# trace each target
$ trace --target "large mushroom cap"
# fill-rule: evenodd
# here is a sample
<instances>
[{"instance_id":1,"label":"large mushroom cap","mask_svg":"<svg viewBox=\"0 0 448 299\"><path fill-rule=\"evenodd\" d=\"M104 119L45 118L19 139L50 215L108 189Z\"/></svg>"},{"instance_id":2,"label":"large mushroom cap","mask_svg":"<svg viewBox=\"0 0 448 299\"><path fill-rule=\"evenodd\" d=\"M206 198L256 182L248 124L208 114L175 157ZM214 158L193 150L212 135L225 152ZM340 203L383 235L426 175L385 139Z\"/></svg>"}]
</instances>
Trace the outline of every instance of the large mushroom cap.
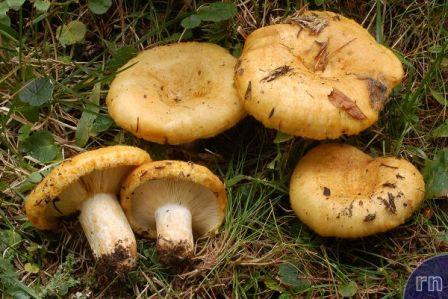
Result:
<instances>
[{"instance_id":1,"label":"large mushroom cap","mask_svg":"<svg viewBox=\"0 0 448 299\"><path fill-rule=\"evenodd\" d=\"M193 141L200 138L212 137L233 126L246 114L238 98L233 79L236 60L227 50L216 45L207 43L187 42L161 46L144 51L125 65L112 83L107 98L108 111L117 124L140 138L159 143L179 144Z\"/></svg>"},{"instance_id":2,"label":"large mushroom cap","mask_svg":"<svg viewBox=\"0 0 448 299\"><path fill-rule=\"evenodd\" d=\"M192 221L192 228L195 235L199 236L216 231L224 220L227 197L224 185L217 176L205 167L187 162L166 160L147 163L137 168L131 173L123 184L121 195L121 204L134 231L139 234L152 238L157 238L155 215L156 209L170 204L183 206L190 210Z\"/></svg>"},{"instance_id":3,"label":"large mushroom cap","mask_svg":"<svg viewBox=\"0 0 448 299\"><path fill-rule=\"evenodd\" d=\"M368 31L352 20L331 12L309 11L292 19L290 24L281 24L264 27L252 32L247 39L237 68L235 82L241 99L247 112L267 126L293 135L316 139L337 138L343 134L351 135L356 134L370 126L378 120L378 115L393 87L399 83L403 76L403 68L397 57L389 50L375 41Z\"/></svg>"},{"instance_id":4,"label":"large mushroom cap","mask_svg":"<svg viewBox=\"0 0 448 299\"><path fill-rule=\"evenodd\" d=\"M148 153L138 148L127 146L111 146L104 148L85 152L63 162L49 173L31 193L28 197L25 203L26 214L33 225L40 229L52 229L56 227L60 217L66 216L78 211L82 203L94 194L103 193L117 194L120 189L121 183L124 178L133 168L151 160Z\"/></svg>"},{"instance_id":5,"label":"large mushroom cap","mask_svg":"<svg viewBox=\"0 0 448 299\"><path fill-rule=\"evenodd\" d=\"M298 163L292 176L290 184L290 199L292 207L300 220L306 224L320 235L347 238L361 237L390 230L404 223L420 205L424 199L425 187L423 178L417 169L406 160L388 157L373 158L352 146L337 144L324 144L310 150Z\"/></svg>"}]
</instances>

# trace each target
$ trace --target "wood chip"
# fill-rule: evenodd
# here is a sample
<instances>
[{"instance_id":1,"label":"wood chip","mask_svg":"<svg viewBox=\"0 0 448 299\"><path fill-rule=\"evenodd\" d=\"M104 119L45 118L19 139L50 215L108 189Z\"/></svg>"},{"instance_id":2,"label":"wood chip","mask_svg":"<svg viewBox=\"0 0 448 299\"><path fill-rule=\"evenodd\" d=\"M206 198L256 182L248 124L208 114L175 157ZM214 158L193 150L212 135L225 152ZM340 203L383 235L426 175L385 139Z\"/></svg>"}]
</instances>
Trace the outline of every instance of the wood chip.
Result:
<instances>
[{"instance_id":1,"label":"wood chip","mask_svg":"<svg viewBox=\"0 0 448 299\"><path fill-rule=\"evenodd\" d=\"M317 54L314 59L315 63L314 67L315 71L319 71L323 72L325 69L328 63L328 59L329 57L327 49L328 47L328 41L326 42L321 42L315 41L320 47L320 48Z\"/></svg>"},{"instance_id":2,"label":"wood chip","mask_svg":"<svg viewBox=\"0 0 448 299\"><path fill-rule=\"evenodd\" d=\"M362 120L366 118L365 114L360 110L356 103L343 93L334 87L332 91L329 95L328 98L333 105L338 108L343 110L347 113L353 118L358 120Z\"/></svg>"},{"instance_id":3,"label":"wood chip","mask_svg":"<svg viewBox=\"0 0 448 299\"><path fill-rule=\"evenodd\" d=\"M321 33L328 25L328 20L319 17L319 16L312 14L308 15L301 15L291 19L290 23L299 25L303 28L310 30L312 34L317 35Z\"/></svg>"},{"instance_id":4,"label":"wood chip","mask_svg":"<svg viewBox=\"0 0 448 299\"><path fill-rule=\"evenodd\" d=\"M293 68L287 65L285 65L280 67L279 67L270 72L269 75L260 80L262 81L260 82L270 82L276 79L281 76L283 76L289 73L293 70Z\"/></svg>"},{"instance_id":5,"label":"wood chip","mask_svg":"<svg viewBox=\"0 0 448 299\"><path fill-rule=\"evenodd\" d=\"M251 95L251 81L249 81L245 94L244 99L246 100L250 99Z\"/></svg>"}]
</instances>

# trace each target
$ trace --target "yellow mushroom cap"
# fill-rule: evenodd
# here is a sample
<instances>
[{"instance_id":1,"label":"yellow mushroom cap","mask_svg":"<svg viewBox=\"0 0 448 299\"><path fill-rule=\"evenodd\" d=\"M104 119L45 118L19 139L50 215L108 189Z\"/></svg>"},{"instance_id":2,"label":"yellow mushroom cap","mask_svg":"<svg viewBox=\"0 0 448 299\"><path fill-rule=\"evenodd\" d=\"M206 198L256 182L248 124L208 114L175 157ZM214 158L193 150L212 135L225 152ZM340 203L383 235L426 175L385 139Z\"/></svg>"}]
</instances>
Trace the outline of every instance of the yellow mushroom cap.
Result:
<instances>
[{"instance_id":1,"label":"yellow mushroom cap","mask_svg":"<svg viewBox=\"0 0 448 299\"><path fill-rule=\"evenodd\" d=\"M289 24L278 24L261 28L251 33L247 39L236 71L235 82L241 100L247 112L268 127L276 129L292 135L316 139L335 139L343 134L354 135L367 128L377 121L379 112L383 107L392 89L403 79L403 69L400 61L390 50L377 43L367 30L352 20L331 12L307 11L303 15L293 18Z\"/></svg>"},{"instance_id":2,"label":"yellow mushroom cap","mask_svg":"<svg viewBox=\"0 0 448 299\"><path fill-rule=\"evenodd\" d=\"M227 197L224 185L217 176L205 167L193 163L178 161L165 160L147 163L134 170L125 180L121 193L121 204L131 226L136 233L152 238L157 238L155 218L155 211L163 206L172 204L187 207L191 214L193 232L199 236L216 232L224 219L227 201Z\"/></svg>"},{"instance_id":3,"label":"yellow mushroom cap","mask_svg":"<svg viewBox=\"0 0 448 299\"><path fill-rule=\"evenodd\" d=\"M311 150L300 160L293 173L290 184L290 199L292 207L299 219L320 235L327 237L356 238L387 231L404 223L420 205L424 199L425 185L422 177L418 170L406 160L389 157L373 158L352 146L339 144L325 144L316 147Z\"/></svg>"},{"instance_id":4,"label":"yellow mushroom cap","mask_svg":"<svg viewBox=\"0 0 448 299\"><path fill-rule=\"evenodd\" d=\"M234 86L234 69L237 60L225 49L217 45L207 43L187 42L155 47L144 51L125 65L112 83L106 100L110 115L118 125L135 135L146 140L161 143L178 144L190 142L202 138L212 137L233 126L244 117L245 113Z\"/></svg>"},{"instance_id":5,"label":"yellow mushroom cap","mask_svg":"<svg viewBox=\"0 0 448 299\"><path fill-rule=\"evenodd\" d=\"M52 229L57 226L59 218L68 215L77 211L83 202L94 194L103 193L117 194L120 189L121 183L125 176L135 167L151 160L149 155L145 151L135 147L118 145L85 152L66 160L50 172L35 188L28 197L25 203L26 214L35 227L39 229Z\"/></svg>"}]
</instances>

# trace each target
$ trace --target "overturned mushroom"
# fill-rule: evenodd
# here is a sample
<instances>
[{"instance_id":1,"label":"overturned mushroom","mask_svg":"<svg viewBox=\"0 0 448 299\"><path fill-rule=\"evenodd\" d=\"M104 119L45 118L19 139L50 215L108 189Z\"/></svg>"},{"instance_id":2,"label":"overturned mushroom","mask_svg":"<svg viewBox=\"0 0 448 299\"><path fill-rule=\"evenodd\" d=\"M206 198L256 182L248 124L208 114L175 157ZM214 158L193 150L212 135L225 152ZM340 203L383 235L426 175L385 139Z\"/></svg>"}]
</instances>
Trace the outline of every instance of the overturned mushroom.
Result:
<instances>
[{"instance_id":1,"label":"overturned mushroom","mask_svg":"<svg viewBox=\"0 0 448 299\"><path fill-rule=\"evenodd\" d=\"M178 144L187 143L202 138L212 137L235 125L245 114L242 104L239 102L233 79L235 65L237 60L225 49L217 45L206 43L189 42L160 46L144 51L125 65L112 83L106 100L110 114L117 124L133 134L146 140L164 144Z\"/></svg>"},{"instance_id":2,"label":"overturned mushroom","mask_svg":"<svg viewBox=\"0 0 448 299\"><path fill-rule=\"evenodd\" d=\"M402 224L418 209L424 198L425 188L423 178L417 169L406 160L389 157L373 158L352 146L339 144L325 144L312 149L300 160L293 173L290 184L290 199L292 207L300 220L306 224L320 235L347 238L361 237L390 230Z\"/></svg>"},{"instance_id":3,"label":"overturned mushroom","mask_svg":"<svg viewBox=\"0 0 448 299\"><path fill-rule=\"evenodd\" d=\"M193 235L200 236L217 231L224 218L227 199L225 188L221 180L206 168L196 164L177 161L158 161L142 165L133 171L124 183L121 195L121 203L131 225L135 232L150 238L157 239L157 249L159 258L164 264L171 265L181 261L188 262L194 253L194 242Z\"/></svg>"},{"instance_id":4,"label":"overturned mushroom","mask_svg":"<svg viewBox=\"0 0 448 299\"><path fill-rule=\"evenodd\" d=\"M400 61L390 50L376 42L369 32L352 20L331 12L308 11L303 14L289 19L289 24L279 24L261 28L251 33L247 39L235 75L235 81L240 98L247 112L267 126L293 135L316 139L337 138L343 134L351 135L356 134L370 126L377 121L379 113L393 88L403 79L403 69Z\"/></svg>"},{"instance_id":5,"label":"overturned mushroom","mask_svg":"<svg viewBox=\"0 0 448 299\"><path fill-rule=\"evenodd\" d=\"M26 214L36 228L44 230L55 229L61 217L80 212L79 220L95 257L99 264L100 268L111 270L117 275L121 275L134 266L136 257L136 243L134 235L116 196L119 191L124 177L136 167L151 160L149 156L144 150L129 146L112 146L82 153L65 161L50 172L28 197L25 204Z\"/></svg>"}]
</instances>

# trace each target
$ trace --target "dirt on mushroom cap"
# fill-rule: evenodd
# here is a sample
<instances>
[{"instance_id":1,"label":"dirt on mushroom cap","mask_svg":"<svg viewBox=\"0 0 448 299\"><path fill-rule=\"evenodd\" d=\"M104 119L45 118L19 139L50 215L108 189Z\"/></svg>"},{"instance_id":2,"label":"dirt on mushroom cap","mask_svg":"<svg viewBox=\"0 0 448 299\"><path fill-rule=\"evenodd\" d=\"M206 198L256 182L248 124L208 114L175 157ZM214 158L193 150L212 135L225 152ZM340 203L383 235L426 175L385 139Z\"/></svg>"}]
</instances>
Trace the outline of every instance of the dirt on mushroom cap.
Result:
<instances>
[{"instance_id":1,"label":"dirt on mushroom cap","mask_svg":"<svg viewBox=\"0 0 448 299\"><path fill-rule=\"evenodd\" d=\"M107 171L107 169L118 169L121 167L130 167L128 171L124 171L123 175L135 167L151 160L149 154L138 148L130 146L124 146L118 145L85 152L66 160L50 172L29 195L25 203L25 207L26 213L33 225L40 229L54 229L57 225L59 217L68 215L59 210L56 205L57 197L68 188L77 182L79 179L96 171ZM87 198L79 198L79 204ZM71 210L75 211L77 207L70 207Z\"/></svg>"},{"instance_id":2,"label":"dirt on mushroom cap","mask_svg":"<svg viewBox=\"0 0 448 299\"><path fill-rule=\"evenodd\" d=\"M290 184L290 199L292 207L299 218L306 224L320 235L347 238L361 237L389 230L405 222L421 204L424 198L425 186L422 176L414 166L406 160L388 157L373 158L352 146L339 144L324 144L312 149L300 160L293 173Z\"/></svg>"},{"instance_id":3,"label":"dirt on mushroom cap","mask_svg":"<svg viewBox=\"0 0 448 299\"><path fill-rule=\"evenodd\" d=\"M235 75L235 82L242 102L247 112L267 126L294 135L316 139L337 138L343 134L351 135L356 134L375 123L393 87L401 81L404 72L400 61L390 50L377 43L368 31L354 21L331 12L309 11L289 21L289 24L279 24L261 28L251 33L247 39Z\"/></svg>"},{"instance_id":4,"label":"dirt on mushroom cap","mask_svg":"<svg viewBox=\"0 0 448 299\"><path fill-rule=\"evenodd\" d=\"M139 234L155 239L157 236L154 223L150 224L148 220L137 219L135 211L143 209L135 207L134 196L139 187L147 183L165 180L182 181L188 184L187 189L203 188L210 192L209 203L215 205L213 215L208 215L215 218L209 223L204 223L204 226L199 232L197 228L195 233L204 234L210 232L215 232L219 227L224 219L227 202L227 195L224 185L217 176L213 174L210 170L203 166L186 162L165 160L167 161L157 161L145 164L134 170L127 178L123 185L121 193L121 203L123 208L134 231ZM143 214L149 218L153 218L149 211L144 210ZM202 210L207 211L206 207L198 206L199 212ZM151 197L145 198L142 201L151 201ZM195 218L194 211L192 211L193 221L195 223ZM195 228L195 224L193 223L193 229Z\"/></svg>"},{"instance_id":5,"label":"dirt on mushroom cap","mask_svg":"<svg viewBox=\"0 0 448 299\"><path fill-rule=\"evenodd\" d=\"M212 137L235 125L245 114L242 104L239 102L233 79L235 66L237 61L226 49L214 44L193 42L187 42L156 47L142 52L123 67L112 83L106 100L110 114L118 125L140 138L159 143L177 144L190 142L200 138Z\"/></svg>"}]
</instances>

